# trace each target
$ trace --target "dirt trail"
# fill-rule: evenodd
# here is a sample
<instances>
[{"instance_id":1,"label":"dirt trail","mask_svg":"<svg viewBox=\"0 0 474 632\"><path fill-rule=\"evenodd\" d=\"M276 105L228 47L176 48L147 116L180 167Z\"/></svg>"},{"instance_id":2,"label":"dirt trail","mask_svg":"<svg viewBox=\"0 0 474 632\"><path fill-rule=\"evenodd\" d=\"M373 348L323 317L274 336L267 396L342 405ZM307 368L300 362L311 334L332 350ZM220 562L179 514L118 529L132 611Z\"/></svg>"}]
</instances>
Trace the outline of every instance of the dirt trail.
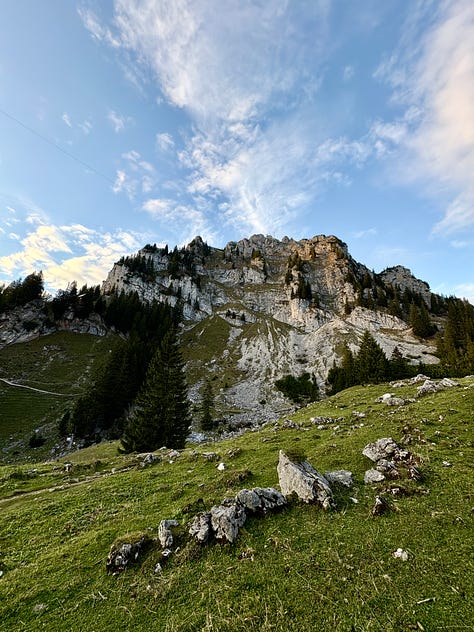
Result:
<instances>
[{"instance_id":1,"label":"dirt trail","mask_svg":"<svg viewBox=\"0 0 474 632\"><path fill-rule=\"evenodd\" d=\"M39 389L29 386L16 383L4 378L0 378L0 380L10 386L31 390L39 393L57 396L74 397L78 396L78 393L74 394L60 393Z\"/></svg>"}]
</instances>

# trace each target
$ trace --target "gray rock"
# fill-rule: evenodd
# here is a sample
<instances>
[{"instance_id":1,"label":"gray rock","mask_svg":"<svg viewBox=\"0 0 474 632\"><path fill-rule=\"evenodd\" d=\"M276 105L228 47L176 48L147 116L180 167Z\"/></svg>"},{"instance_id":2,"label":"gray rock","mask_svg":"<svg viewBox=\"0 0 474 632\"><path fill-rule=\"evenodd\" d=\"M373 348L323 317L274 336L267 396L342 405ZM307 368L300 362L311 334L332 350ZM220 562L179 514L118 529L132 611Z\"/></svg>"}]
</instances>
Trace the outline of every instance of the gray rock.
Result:
<instances>
[{"instance_id":1,"label":"gray rock","mask_svg":"<svg viewBox=\"0 0 474 632\"><path fill-rule=\"evenodd\" d=\"M362 451L362 454L367 457L372 461L377 462L388 457L392 456L398 452L399 448L395 441L391 438L380 438L376 442L366 445Z\"/></svg>"},{"instance_id":2,"label":"gray rock","mask_svg":"<svg viewBox=\"0 0 474 632\"><path fill-rule=\"evenodd\" d=\"M364 483L367 484L372 484L380 482L384 480L385 480L385 475L381 472L378 470L374 469L370 469L365 472L364 479Z\"/></svg>"},{"instance_id":3,"label":"gray rock","mask_svg":"<svg viewBox=\"0 0 474 632\"><path fill-rule=\"evenodd\" d=\"M327 480L315 469L308 462L298 463L292 462L281 449L279 455L279 460L277 468L282 495L288 496L295 492L299 498L306 502L318 502L324 509L328 509L334 506L333 496L331 488Z\"/></svg>"},{"instance_id":4,"label":"gray rock","mask_svg":"<svg viewBox=\"0 0 474 632\"><path fill-rule=\"evenodd\" d=\"M427 379L423 384L417 388L417 397L421 397L425 395L432 394L438 392L439 388L436 382L435 382L431 380Z\"/></svg>"},{"instance_id":5,"label":"gray rock","mask_svg":"<svg viewBox=\"0 0 474 632\"><path fill-rule=\"evenodd\" d=\"M329 471L324 473L324 477L330 485L337 484L344 486L348 488L353 487L353 476L352 472L345 470L337 470L333 471Z\"/></svg>"},{"instance_id":6,"label":"gray rock","mask_svg":"<svg viewBox=\"0 0 474 632\"><path fill-rule=\"evenodd\" d=\"M162 520L159 525L158 530L158 538L163 549L169 549L173 546L174 538L171 528L179 526L179 522L175 520Z\"/></svg>"},{"instance_id":7,"label":"gray rock","mask_svg":"<svg viewBox=\"0 0 474 632\"><path fill-rule=\"evenodd\" d=\"M238 534L240 527L246 522L246 513L244 507L233 499L226 499L222 504L211 508L211 523L216 539L223 541L234 542Z\"/></svg>"},{"instance_id":8,"label":"gray rock","mask_svg":"<svg viewBox=\"0 0 474 632\"><path fill-rule=\"evenodd\" d=\"M142 536L139 540L132 542L116 544L113 544L107 557L106 566L107 571L113 574L117 574L123 571L129 565L137 561L140 554L150 543L152 541L146 536Z\"/></svg>"},{"instance_id":9,"label":"gray rock","mask_svg":"<svg viewBox=\"0 0 474 632\"><path fill-rule=\"evenodd\" d=\"M212 532L211 527L211 513L207 512L202 512L194 517L191 523L189 528L189 532L190 536L197 540L201 544L206 544L209 540Z\"/></svg>"},{"instance_id":10,"label":"gray rock","mask_svg":"<svg viewBox=\"0 0 474 632\"><path fill-rule=\"evenodd\" d=\"M286 505L286 500L280 492L273 488L255 488L251 490L247 489L240 490L236 497L236 501L240 503L246 510L252 513L262 513L264 514L270 511L274 511Z\"/></svg>"}]
</instances>

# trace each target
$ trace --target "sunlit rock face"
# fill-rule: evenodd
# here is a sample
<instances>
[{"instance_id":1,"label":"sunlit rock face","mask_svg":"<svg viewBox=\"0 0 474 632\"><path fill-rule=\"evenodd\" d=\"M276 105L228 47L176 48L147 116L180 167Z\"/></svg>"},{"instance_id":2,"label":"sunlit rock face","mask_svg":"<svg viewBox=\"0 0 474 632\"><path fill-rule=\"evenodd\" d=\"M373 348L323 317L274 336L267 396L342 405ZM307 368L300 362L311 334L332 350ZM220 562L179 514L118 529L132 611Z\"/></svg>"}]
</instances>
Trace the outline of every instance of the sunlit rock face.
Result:
<instances>
[{"instance_id":1,"label":"sunlit rock face","mask_svg":"<svg viewBox=\"0 0 474 632\"><path fill-rule=\"evenodd\" d=\"M390 359L395 347L412 362L435 363L434 348L415 338L406 322L388 313L386 306L395 288L400 296L406 290L420 294L428 306L431 296L428 285L412 276L409 270L400 266L376 274L350 256L346 245L336 237L320 235L299 241L285 237L281 240L262 235L254 235L249 238L229 243L222 249L210 247L198 236L184 248L172 251L149 246L115 264L103 285L104 295L113 291L136 292L143 302L157 301L180 306L185 320L181 335L183 353L186 359L191 398L198 404L204 378L212 379L218 412L238 426L276 418L293 407L274 387L275 380L287 374L299 375L306 371L314 375L323 392L329 369L339 361L344 344L356 352L364 331L368 329ZM136 258L141 258L141 269L137 269Z\"/></svg>"}]
</instances>

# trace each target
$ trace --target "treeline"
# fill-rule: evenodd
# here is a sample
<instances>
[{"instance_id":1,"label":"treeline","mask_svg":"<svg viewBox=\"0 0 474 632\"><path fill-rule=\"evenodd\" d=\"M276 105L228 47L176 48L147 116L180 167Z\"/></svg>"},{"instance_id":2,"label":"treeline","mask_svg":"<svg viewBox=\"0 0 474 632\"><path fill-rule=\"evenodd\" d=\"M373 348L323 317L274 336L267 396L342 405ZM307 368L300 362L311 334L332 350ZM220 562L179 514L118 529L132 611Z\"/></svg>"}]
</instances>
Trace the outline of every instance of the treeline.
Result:
<instances>
[{"instance_id":1,"label":"treeline","mask_svg":"<svg viewBox=\"0 0 474 632\"><path fill-rule=\"evenodd\" d=\"M95 440L106 430L112 436L119 437L123 431L125 417L144 382L150 362L168 332L176 328L180 314L167 305L156 303L144 305L140 302L136 293L127 295L122 292L119 296L111 296L103 316L107 325L126 335L126 338L119 340L98 373L91 387L77 402L74 409L65 415L61 423L60 431L64 435L72 433L77 436Z\"/></svg>"},{"instance_id":2,"label":"treeline","mask_svg":"<svg viewBox=\"0 0 474 632\"><path fill-rule=\"evenodd\" d=\"M458 377L469 374L474 373L474 306L467 301L452 298L448 300L448 308L445 327L443 335L438 337L437 352L440 358L440 362L446 374L454 377Z\"/></svg>"},{"instance_id":3,"label":"treeline","mask_svg":"<svg viewBox=\"0 0 474 632\"><path fill-rule=\"evenodd\" d=\"M413 376L420 372L433 377L447 376L452 377L460 377L474 373L474 306L468 302L455 298L446 299L448 306L444 332L437 335L437 355L440 360L439 364L425 365L421 363L414 365L404 358L396 346L390 359L386 357L382 349L368 331L364 333L358 353L354 354L346 344L343 351L341 365L332 367L328 375L329 392L332 394L356 384L377 383L397 379L402 379ZM421 319L420 328L431 326ZM414 333L418 332L413 326Z\"/></svg>"},{"instance_id":4,"label":"treeline","mask_svg":"<svg viewBox=\"0 0 474 632\"><path fill-rule=\"evenodd\" d=\"M298 377L291 375L287 375L275 382L276 388L295 403L300 405L304 405L316 401L319 397L319 389L314 374L312 377L307 371Z\"/></svg>"},{"instance_id":5,"label":"treeline","mask_svg":"<svg viewBox=\"0 0 474 632\"><path fill-rule=\"evenodd\" d=\"M329 394L333 394L357 384L375 384L397 379L403 379L428 370L427 366L418 365L414 366L409 364L396 346L393 352L390 361L369 331L365 331L361 343L358 353L354 353L345 345L340 366L334 365L329 371L327 380L329 387ZM428 368L432 370L432 365Z\"/></svg>"},{"instance_id":6,"label":"treeline","mask_svg":"<svg viewBox=\"0 0 474 632\"><path fill-rule=\"evenodd\" d=\"M0 284L0 314L16 307L24 306L31 301L42 298L44 290L44 284L42 272L37 273L35 272L22 279L17 280L6 286Z\"/></svg>"}]
</instances>

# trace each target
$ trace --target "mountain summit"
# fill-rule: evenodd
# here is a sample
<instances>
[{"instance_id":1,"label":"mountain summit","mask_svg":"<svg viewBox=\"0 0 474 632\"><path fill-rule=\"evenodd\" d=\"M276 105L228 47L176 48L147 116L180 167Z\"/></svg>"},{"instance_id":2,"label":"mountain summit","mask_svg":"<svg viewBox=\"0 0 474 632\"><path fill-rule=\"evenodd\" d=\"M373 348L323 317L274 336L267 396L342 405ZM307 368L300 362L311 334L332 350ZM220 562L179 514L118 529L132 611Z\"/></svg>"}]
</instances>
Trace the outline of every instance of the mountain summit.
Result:
<instances>
[{"instance_id":1,"label":"mountain summit","mask_svg":"<svg viewBox=\"0 0 474 632\"><path fill-rule=\"evenodd\" d=\"M204 383L211 380L219 413L235 422L258 421L279 416L290 408L288 402L275 387L275 381L286 375L298 376L304 373L313 375L322 391L329 371L339 360L346 345L353 351L358 350L364 331L369 331L390 359L395 348L412 363L437 363L434 345L415 337L409 322L410 307L414 304L430 310L432 297L428 284L414 277L409 270L401 266L389 268L377 274L351 257L346 244L334 236L319 235L309 239L296 240L284 237L281 241L270 236L254 235L249 238L229 243L222 249L210 247L198 236L184 248L171 250L148 244L134 256L123 258L115 264L103 285L103 293L135 293L144 304L156 301L181 306L184 322L181 337L192 401L198 402Z\"/></svg>"}]
</instances>

